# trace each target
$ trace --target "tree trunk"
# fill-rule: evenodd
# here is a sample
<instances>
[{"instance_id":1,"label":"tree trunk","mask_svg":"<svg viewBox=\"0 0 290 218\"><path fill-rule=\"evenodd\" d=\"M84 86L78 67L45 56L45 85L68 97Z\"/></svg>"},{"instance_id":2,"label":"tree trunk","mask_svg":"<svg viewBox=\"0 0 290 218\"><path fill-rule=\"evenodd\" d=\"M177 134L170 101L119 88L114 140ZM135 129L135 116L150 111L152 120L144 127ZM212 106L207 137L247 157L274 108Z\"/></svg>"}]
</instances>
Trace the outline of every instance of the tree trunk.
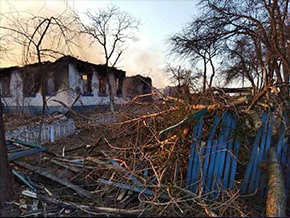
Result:
<instances>
[{"instance_id":1,"label":"tree trunk","mask_svg":"<svg viewBox=\"0 0 290 218\"><path fill-rule=\"evenodd\" d=\"M203 93L207 92L206 91L206 87L207 73L206 59L207 58L203 57L204 65L203 80Z\"/></svg>"},{"instance_id":2,"label":"tree trunk","mask_svg":"<svg viewBox=\"0 0 290 218\"><path fill-rule=\"evenodd\" d=\"M266 206L266 216L269 217L285 217L286 213L286 203L285 186L282 173L275 149L275 148L271 147L269 151L268 170L269 175L268 188L268 192Z\"/></svg>"},{"instance_id":3,"label":"tree trunk","mask_svg":"<svg viewBox=\"0 0 290 218\"><path fill-rule=\"evenodd\" d=\"M0 167L0 194L0 216L4 216L4 214L2 214L2 210L5 206L5 202L11 200L14 194L14 190L13 187L14 183L14 179L8 160L7 149L5 139L5 131L3 117L3 106L2 101L0 96Z\"/></svg>"}]
</instances>

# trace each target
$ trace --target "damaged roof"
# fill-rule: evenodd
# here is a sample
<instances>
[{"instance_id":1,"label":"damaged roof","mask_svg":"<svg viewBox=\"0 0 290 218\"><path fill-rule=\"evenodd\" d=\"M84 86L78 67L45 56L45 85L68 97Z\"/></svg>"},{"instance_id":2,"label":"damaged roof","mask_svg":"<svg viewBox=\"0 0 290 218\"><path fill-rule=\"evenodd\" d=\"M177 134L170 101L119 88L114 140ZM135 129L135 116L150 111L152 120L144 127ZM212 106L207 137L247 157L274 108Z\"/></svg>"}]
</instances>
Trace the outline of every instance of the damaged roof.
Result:
<instances>
[{"instance_id":1,"label":"damaged roof","mask_svg":"<svg viewBox=\"0 0 290 218\"><path fill-rule=\"evenodd\" d=\"M106 70L106 66L103 64L96 64L90 63L86 61L83 61L75 57L68 55L60 58L53 62L49 61L42 62L41 64L39 63L35 63L26 65L22 67L18 66L14 66L5 68L0 68L0 75L7 74L8 74L15 70L20 70L30 68L37 68L41 66L45 66L46 69L48 69L52 70L68 64L70 63L76 66L77 70L80 72L86 72L94 70L103 76L107 75ZM118 69L114 67L109 67L110 72L115 74L116 77L125 77L126 73L125 71Z\"/></svg>"}]
</instances>

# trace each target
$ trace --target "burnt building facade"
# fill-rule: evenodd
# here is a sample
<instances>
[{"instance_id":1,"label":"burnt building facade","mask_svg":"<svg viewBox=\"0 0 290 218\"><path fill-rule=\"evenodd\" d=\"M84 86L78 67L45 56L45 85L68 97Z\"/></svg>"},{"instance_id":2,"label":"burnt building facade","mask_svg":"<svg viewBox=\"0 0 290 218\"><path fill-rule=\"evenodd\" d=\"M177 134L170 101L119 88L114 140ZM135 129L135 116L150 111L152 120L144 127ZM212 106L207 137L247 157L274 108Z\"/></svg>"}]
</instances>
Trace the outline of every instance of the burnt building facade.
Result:
<instances>
[{"instance_id":1,"label":"burnt building facade","mask_svg":"<svg viewBox=\"0 0 290 218\"><path fill-rule=\"evenodd\" d=\"M2 100L5 106L6 110L25 112L37 113L41 112L43 103L43 95L46 99L46 113L52 113L56 111L63 112L67 110L59 103L60 101L64 104L73 109L78 109L82 108L95 107L98 105L105 105L109 104L109 97L108 80L110 82L115 104L121 104L124 96L128 94L133 95L135 89L135 95L149 92L149 88L142 85L134 80L135 82L128 84L127 80L131 80L130 77L126 77L126 72L113 67L106 68L105 65L91 63L83 61L71 56L65 56L53 62L46 62L27 65L20 67L17 66L0 69L0 90Z\"/></svg>"}]
</instances>

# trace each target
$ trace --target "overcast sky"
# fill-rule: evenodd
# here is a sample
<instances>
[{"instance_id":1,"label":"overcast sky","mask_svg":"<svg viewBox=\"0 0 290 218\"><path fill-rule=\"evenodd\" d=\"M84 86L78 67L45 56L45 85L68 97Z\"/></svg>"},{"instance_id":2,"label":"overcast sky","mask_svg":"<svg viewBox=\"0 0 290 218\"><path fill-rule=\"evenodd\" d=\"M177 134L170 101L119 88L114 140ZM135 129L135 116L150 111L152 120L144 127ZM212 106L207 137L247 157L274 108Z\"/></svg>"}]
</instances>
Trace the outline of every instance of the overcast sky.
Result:
<instances>
[{"instance_id":1,"label":"overcast sky","mask_svg":"<svg viewBox=\"0 0 290 218\"><path fill-rule=\"evenodd\" d=\"M81 13L87 10L96 10L100 7L104 8L108 4L113 4L117 6L122 10L127 12L131 15L140 20L139 33L138 32L139 41L132 43L131 42L129 47L124 54L118 66L127 72L127 75L133 75L140 74L144 76L150 76L153 81L153 85L158 88L161 88L169 84L168 79L164 76L163 70L168 60L167 53L168 55L168 47L167 41L170 36L181 31L185 24L189 22L198 14L198 10L197 6L198 0L7 0L0 0L0 9L2 13L9 8L7 5L14 5L17 9L37 11L44 7L56 11L68 6ZM90 53L80 57L96 63L99 59L94 59Z\"/></svg>"}]
</instances>

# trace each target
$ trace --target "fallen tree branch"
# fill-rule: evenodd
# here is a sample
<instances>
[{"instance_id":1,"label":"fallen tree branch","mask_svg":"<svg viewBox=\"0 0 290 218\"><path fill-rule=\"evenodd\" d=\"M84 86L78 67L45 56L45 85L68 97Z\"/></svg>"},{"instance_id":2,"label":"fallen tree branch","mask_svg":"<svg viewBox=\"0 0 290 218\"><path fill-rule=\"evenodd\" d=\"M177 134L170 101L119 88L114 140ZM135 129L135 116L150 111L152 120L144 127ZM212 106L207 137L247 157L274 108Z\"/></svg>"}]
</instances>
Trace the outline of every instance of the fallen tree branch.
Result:
<instances>
[{"instance_id":1,"label":"fallen tree branch","mask_svg":"<svg viewBox=\"0 0 290 218\"><path fill-rule=\"evenodd\" d=\"M247 111L249 111L253 109L253 108L262 97L267 93L269 89L273 89L272 86L273 88L274 79L271 79L269 83L257 94L247 109Z\"/></svg>"},{"instance_id":2,"label":"fallen tree branch","mask_svg":"<svg viewBox=\"0 0 290 218\"><path fill-rule=\"evenodd\" d=\"M119 122L112 124L115 125L122 125L128 123L129 123L140 120L147 118L155 117L169 112L179 110L179 107L175 107L171 108L167 110L165 110L158 112L146 115L139 116L139 117L124 121L125 122Z\"/></svg>"},{"instance_id":3,"label":"fallen tree branch","mask_svg":"<svg viewBox=\"0 0 290 218\"><path fill-rule=\"evenodd\" d=\"M73 110L63 102L59 100L55 99L51 100L54 101L62 105L63 106L70 112L75 116L84 118L85 119L90 120L90 118L78 113Z\"/></svg>"},{"instance_id":4,"label":"fallen tree branch","mask_svg":"<svg viewBox=\"0 0 290 218\"><path fill-rule=\"evenodd\" d=\"M195 119L198 119L199 118L207 112L207 108L203 108L205 109L202 109L188 116L181 121L174 125L169 127L164 130L163 130L159 133L159 137L161 137L167 132L172 130L173 129L177 128L177 127L182 125L183 124L187 123Z\"/></svg>"}]
</instances>

